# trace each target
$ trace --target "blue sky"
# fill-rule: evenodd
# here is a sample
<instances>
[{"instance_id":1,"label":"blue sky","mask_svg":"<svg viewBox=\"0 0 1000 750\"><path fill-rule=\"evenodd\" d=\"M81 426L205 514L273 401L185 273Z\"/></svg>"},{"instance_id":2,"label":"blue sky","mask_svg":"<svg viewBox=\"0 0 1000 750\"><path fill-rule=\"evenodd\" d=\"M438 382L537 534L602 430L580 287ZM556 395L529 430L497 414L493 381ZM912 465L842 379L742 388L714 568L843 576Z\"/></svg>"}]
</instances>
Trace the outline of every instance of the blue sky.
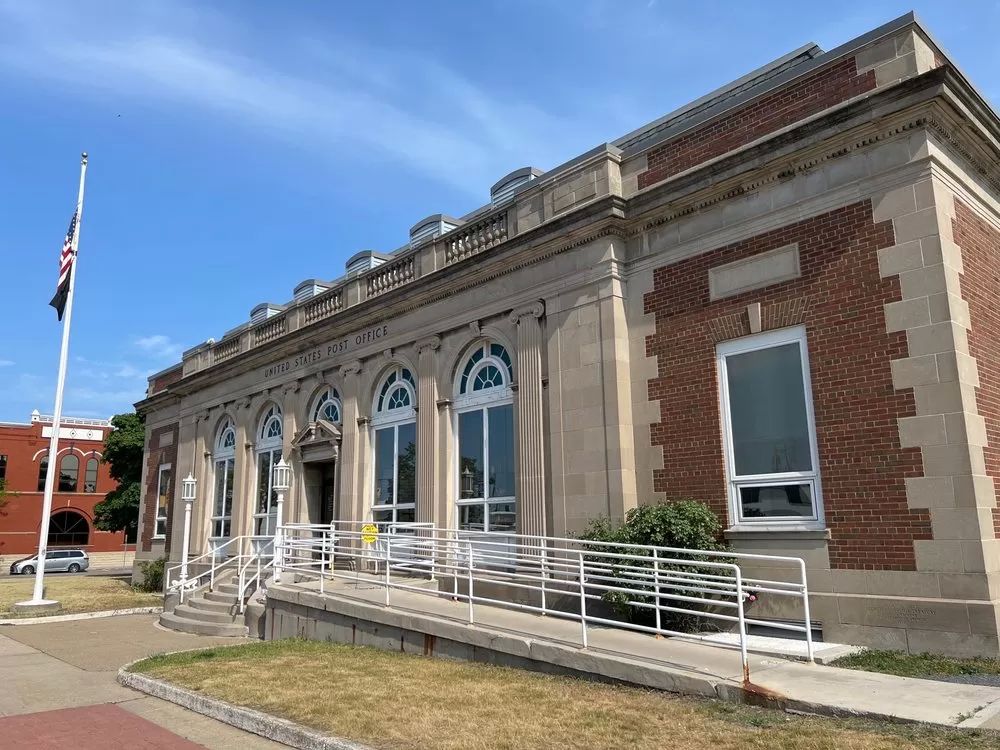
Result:
<instances>
[{"instance_id":1,"label":"blue sky","mask_svg":"<svg viewBox=\"0 0 1000 750\"><path fill-rule=\"evenodd\" d=\"M915 7L912 3L844 0L837 3L667 2L663 0L511 0L507 2L250 2L0 0L0 79L4 114L0 121L0 288L5 312L0 333L0 420L26 420L32 408L51 412L60 332L49 300L54 290L58 249L75 204L80 150L90 153L65 414L103 417L127 409L144 394L145 376L178 361L181 351L240 324L260 301L285 302L303 278L340 276L346 259L360 249L392 250L405 243L409 226L430 213L462 214L487 202L489 185L508 171L528 164L548 169L604 141L609 141L809 41L830 49ZM976 85L995 103L1000 101L999 1L980 2L916 4L915 10Z\"/></svg>"}]
</instances>

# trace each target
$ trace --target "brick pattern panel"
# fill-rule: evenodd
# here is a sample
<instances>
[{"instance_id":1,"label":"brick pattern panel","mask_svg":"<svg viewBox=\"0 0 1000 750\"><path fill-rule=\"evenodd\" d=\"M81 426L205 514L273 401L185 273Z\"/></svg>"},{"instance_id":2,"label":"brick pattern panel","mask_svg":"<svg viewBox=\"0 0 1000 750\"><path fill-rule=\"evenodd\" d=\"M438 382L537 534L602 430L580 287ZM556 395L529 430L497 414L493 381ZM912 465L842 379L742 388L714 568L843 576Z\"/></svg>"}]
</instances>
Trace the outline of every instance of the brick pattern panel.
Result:
<instances>
[{"instance_id":1,"label":"brick pattern panel","mask_svg":"<svg viewBox=\"0 0 1000 750\"><path fill-rule=\"evenodd\" d=\"M663 469L653 471L654 487L669 499L692 497L708 502L723 518L729 518L717 381L716 342L749 333L745 308L750 302L761 302L763 329L804 324L807 330L826 521L831 531L830 558L834 568L881 570L915 570L914 540L931 538L929 512L908 509L904 479L923 475L920 450L900 446L897 419L916 414L912 391L894 391L889 361L907 356L905 333L886 333L883 305L900 299L898 278L880 279L876 250L895 244L891 222L873 223L871 201L863 201L655 270L652 290L644 298L645 312L655 314L656 332L647 339L647 355L657 358L658 376L648 382L649 399L660 402L661 422L651 425L651 443L663 449ZM794 242L800 245L802 277L712 303L709 296L708 269Z\"/></svg>"},{"instance_id":2,"label":"brick pattern panel","mask_svg":"<svg viewBox=\"0 0 1000 750\"><path fill-rule=\"evenodd\" d=\"M151 432L150 442L146 447L145 455L146 463L146 482L143 493L144 501L143 508L141 549L147 552L151 550L155 531L157 504L158 480L159 467L164 464L171 464L173 468L172 480L175 485L171 489L174 496L178 480L177 455L178 427L176 423L158 428ZM168 511L165 541L165 551L169 554L171 537L171 507ZM169 446L159 447L162 435L173 433Z\"/></svg>"},{"instance_id":3,"label":"brick pattern panel","mask_svg":"<svg viewBox=\"0 0 1000 750\"><path fill-rule=\"evenodd\" d=\"M166 389L170 386L181 380L183 376L183 368L179 366L162 374L150 381L148 391L150 396L160 392Z\"/></svg>"},{"instance_id":4,"label":"brick pattern panel","mask_svg":"<svg viewBox=\"0 0 1000 750\"><path fill-rule=\"evenodd\" d=\"M985 422L988 444L984 449L987 474L1000 486L1000 306L997 301L1000 287L1000 232L976 215L967 205L955 199L955 216L952 222L954 240L961 249L964 272L961 283L963 297L968 304L972 326L968 333L969 353L976 358L980 384L977 393L978 412ZM995 534L1000 538L1000 508L993 508Z\"/></svg>"},{"instance_id":5,"label":"brick pattern panel","mask_svg":"<svg viewBox=\"0 0 1000 750\"><path fill-rule=\"evenodd\" d=\"M870 70L858 75L855 58L851 57L804 77L676 138L648 151L648 170L638 175L638 187L642 189L707 160L721 155L830 107L876 88L875 72Z\"/></svg>"}]
</instances>

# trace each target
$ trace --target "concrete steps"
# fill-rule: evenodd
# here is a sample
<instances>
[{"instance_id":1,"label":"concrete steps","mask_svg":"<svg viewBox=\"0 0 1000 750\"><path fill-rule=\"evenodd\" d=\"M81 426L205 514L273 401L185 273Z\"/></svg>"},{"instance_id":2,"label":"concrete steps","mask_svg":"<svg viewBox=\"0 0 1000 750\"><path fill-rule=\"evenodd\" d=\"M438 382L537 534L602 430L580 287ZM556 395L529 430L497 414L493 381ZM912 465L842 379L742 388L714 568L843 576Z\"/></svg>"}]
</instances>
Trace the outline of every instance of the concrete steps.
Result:
<instances>
[{"instance_id":1,"label":"concrete steps","mask_svg":"<svg viewBox=\"0 0 1000 750\"><path fill-rule=\"evenodd\" d=\"M234 577L225 580L217 581L213 591L206 590L191 596L171 612L162 613L159 620L161 625L171 629L194 634L218 636L245 637L249 634L243 613L239 612L238 599L238 581Z\"/></svg>"}]
</instances>

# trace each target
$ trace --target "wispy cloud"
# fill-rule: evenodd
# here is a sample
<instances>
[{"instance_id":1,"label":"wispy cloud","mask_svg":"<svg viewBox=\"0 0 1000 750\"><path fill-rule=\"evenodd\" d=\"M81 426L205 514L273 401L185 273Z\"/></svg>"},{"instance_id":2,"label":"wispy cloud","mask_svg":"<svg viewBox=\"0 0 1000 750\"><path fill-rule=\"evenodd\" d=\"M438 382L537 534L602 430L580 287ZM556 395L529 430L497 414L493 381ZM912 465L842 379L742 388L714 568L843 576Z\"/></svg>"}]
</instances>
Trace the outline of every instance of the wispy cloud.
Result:
<instances>
[{"instance_id":1,"label":"wispy cloud","mask_svg":"<svg viewBox=\"0 0 1000 750\"><path fill-rule=\"evenodd\" d=\"M0 359L0 367L7 367L12 366L16 364L13 360L4 359Z\"/></svg>"},{"instance_id":2,"label":"wispy cloud","mask_svg":"<svg viewBox=\"0 0 1000 750\"><path fill-rule=\"evenodd\" d=\"M148 356L158 359L177 359L181 356L183 349L182 345L175 342L168 336L160 334L155 334L138 338L134 342L136 348L141 352Z\"/></svg>"},{"instance_id":3,"label":"wispy cloud","mask_svg":"<svg viewBox=\"0 0 1000 750\"><path fill-rule=\"evenodd\" d=\"M267 137L286 139L308 149L337 157L367 149L437 180L480 195L505 170L532 160L544 167L573 153L560 153L577 128L574 116L558 117L518 97L517 90L487 90L439 62L411 52L369 47L354 39L314 38L305 29L287 40L288 62L276 65L239 37L241 31L209 11L198 25L199 11L179 3L143 4L143 12L117 5L114 12L98 13L99 36L89 36L66 22L84 12L77 4L45 3L46 13L31 4L0 0L0 18L11 30L0 50L0 67L57 83L68 83L92 96L142 97L164 105L182 104L224 116Z\"/></svg>"}]
</instances>

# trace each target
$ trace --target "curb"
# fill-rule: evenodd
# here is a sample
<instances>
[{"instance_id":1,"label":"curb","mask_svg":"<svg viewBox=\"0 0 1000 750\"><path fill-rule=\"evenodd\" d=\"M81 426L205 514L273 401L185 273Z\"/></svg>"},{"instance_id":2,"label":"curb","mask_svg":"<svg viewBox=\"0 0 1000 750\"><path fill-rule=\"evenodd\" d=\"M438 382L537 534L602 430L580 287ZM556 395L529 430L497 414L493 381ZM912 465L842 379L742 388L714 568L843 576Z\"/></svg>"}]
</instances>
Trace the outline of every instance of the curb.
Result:
<instances>
[{"instance_id":1,"label":"curb","mask_svg":"<svg viewBox=\"0 0 1000 750\"><path fill-rule=\"evenodd\" d=\"M128 671L135 661L119 669L116 680L124 686L178 705L234 727L301 750L375 750L369 746L324 734L288 720L277 717L252 709L238 706L191 691L154 678Z\"/></svg>"},{"instance_id":2,"label":"curb","mask_svg":"<svg viewBox=\"0 0 1000 750\"><path fill-rule=\"evenodd\" d=\"M0 619L0 626L9 626L32 625L38 624L102 618L131 615L146 614L157 614L163 611L163 607L141 607L139 608L132 608L61 615L19 618Z\"/></svg>"}]
</instances>

